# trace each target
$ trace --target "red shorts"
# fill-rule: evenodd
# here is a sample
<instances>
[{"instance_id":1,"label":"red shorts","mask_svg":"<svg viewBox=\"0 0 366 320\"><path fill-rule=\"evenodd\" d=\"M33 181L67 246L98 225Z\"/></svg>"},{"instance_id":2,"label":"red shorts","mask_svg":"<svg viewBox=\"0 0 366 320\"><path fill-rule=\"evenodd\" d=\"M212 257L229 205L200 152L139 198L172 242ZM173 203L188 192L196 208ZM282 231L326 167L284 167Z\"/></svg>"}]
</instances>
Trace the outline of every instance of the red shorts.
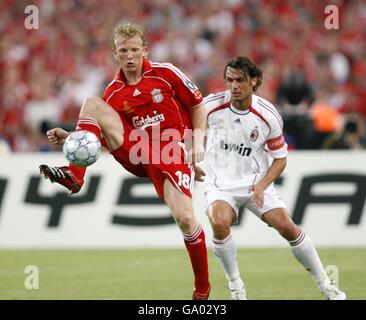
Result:
<instances>
[{"instance_id":1,"label":"red shorts","mask_svg":"<svg viewBox=\"0 0 366 320\"><path fill-rule=\"evenodd\" d=\"M160 199L164 200L164 182L166 178L171 182L173 186L192 199L194 180L194 169L193 165L187 162L187 154L184 143L179 141L152 141L151 139L143 141L139 141L131 130L135 129L122 118L121 118L124 128L124 144L119 148L111 153L114 157L126 170L135 175L141 177L149 177L152 181ZM139 128L133 132L139 132Z\"/></svg>"}]
</instances>

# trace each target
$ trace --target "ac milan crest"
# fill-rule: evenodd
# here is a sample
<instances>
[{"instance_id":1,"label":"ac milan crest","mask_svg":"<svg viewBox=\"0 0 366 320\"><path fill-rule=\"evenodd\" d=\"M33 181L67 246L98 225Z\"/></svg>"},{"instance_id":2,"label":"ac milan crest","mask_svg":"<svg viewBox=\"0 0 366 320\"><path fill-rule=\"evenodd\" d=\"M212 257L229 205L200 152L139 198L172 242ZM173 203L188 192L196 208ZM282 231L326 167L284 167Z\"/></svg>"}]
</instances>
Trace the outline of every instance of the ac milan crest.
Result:
<instances>
[{"instance_id":1,"label":"ac milan crest","mask_svg":"<svg viewBox=\"0 0 366 320\"><path fill-rule=\"evenodd\" d=\"M250 135L250 140L253 142L255 142L257 139L259 135L259 133L257 129L256 129L252 130L252 131Z\"/></svg>"}]
</instances>

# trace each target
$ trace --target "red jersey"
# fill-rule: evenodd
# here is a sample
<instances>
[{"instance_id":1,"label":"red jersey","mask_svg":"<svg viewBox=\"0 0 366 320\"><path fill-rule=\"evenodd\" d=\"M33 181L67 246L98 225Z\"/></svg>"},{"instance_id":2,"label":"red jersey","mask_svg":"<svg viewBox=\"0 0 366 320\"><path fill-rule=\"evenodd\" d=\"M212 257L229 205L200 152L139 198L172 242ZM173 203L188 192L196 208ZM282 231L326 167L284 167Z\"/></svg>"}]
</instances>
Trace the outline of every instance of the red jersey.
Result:
<instances>
[{"instance_id":1,"label":"red jersey","mask_svg":"<svg viewBox=\"0 0 366 320\"><path fill-rule=\"evenodd\" d=\"M198 89L180 69L169 63L160 63L143 60L142 78L136 85L128 85L121 68L115 78L106 89L102 98L119 113L131 124L133 128L139 128L151 132L153 126L160 125L160 133L167 129L175 129L179 131L181 141L184 137L186 129L192 129L190 110L202 102L202 95Z\"/></svg>"}]
</instances>

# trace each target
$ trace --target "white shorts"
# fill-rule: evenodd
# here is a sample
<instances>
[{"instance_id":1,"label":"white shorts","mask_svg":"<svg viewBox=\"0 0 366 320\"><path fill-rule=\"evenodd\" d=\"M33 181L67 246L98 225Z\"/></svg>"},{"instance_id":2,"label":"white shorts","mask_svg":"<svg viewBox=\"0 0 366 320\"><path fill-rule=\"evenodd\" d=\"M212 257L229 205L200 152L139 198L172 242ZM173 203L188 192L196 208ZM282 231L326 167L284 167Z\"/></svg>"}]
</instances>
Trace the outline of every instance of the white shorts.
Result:
<instances>
[{"instance_id":1,"label":"white shorts","mask_svg":"<svg viewBox=\"0 0 366 320\"><path fill-rule=\"evenodd\" d=\"M253 212L257 217L261 219L263 214L273 209L280 208L286 208L286 206L282 199L281 199L273 185L270 185L264 192L264 199L262 208L257 207L252 199L252 193L246 193L245 190L236 188L227 190L211 190L205 192L206 200L206 212L207 214L207 209L214 201L221 200L227 202L233 209L238 217L239 208L243 206Z\"/></svg>"}]
</instances>

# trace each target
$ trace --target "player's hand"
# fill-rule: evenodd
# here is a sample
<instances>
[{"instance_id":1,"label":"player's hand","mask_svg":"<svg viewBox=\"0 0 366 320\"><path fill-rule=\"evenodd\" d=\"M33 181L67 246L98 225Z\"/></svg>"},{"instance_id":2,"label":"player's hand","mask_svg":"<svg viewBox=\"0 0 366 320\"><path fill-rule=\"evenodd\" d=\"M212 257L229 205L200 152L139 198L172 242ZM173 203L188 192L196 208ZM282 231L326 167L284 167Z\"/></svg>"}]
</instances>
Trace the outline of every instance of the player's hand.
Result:
<instances>
[{"instance_id":1,"label":"player's hand","mask_svg":"<svg viewBox=\"0 0 366 320\"><path fill-rule=\"evenodd\" d=\"M249 192L253 192L252 199L257 207L258 208L262 208L264 203L264 189L259 183L255 185L253 185L249 188Z\"/></svg>"},{"instance_id":2,"label":"player's hand","mask_svg":"<svg viewBox=\"0 0 366 320\"><path fill-rule=\"evenodd\" d=\"M195 164L194 166L195 170L195 180L198 181L203 182L204 180L205 175L205 171L199 166Z\"/></svg>"},{"instance_id":3,"label":"player's hand","mask_svg":"<svg viewBox=\"0 0 366 320\"><path fill-rule=\"evenodd\" d=\"M63 144L70 133L58 127L56 128L54 128L47 131L47 137L50 143L54 145L61 145Z\"/></svg>"}]
</instances>

